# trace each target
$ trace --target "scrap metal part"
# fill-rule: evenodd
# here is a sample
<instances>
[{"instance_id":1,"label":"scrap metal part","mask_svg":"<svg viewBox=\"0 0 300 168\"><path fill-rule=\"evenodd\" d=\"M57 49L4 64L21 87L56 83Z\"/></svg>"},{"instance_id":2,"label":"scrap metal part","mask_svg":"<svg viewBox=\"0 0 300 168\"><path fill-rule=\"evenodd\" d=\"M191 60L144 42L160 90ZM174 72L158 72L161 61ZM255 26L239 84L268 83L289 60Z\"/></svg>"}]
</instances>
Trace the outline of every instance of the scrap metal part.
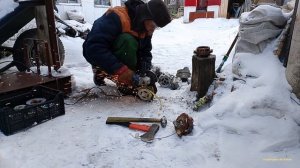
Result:
<instances>
[{"instance_id":1,"label":"scrap metal part","mask_svg":"<svg viewBox=\"0 0 300 168\"><path fill-rule=\"evenodd\" d=\"M140 87L136 89L137 91L137 95L140 99L145 101L149 101L153 100L154 96L155 93L157 92L156 87L150 86L142 86L144 87Z\"/></svg>"},{"instance_id":2,"label":"scrap metal part","mask_svg":"<svg viewBox=\"0 0 300 168\"><path fill-rule=\"evenodd\" d=\"M164 73L160 75L158 80L158 84L159 83L161 87L168 88L170 85L172 77L170 74Z\"/></svg>"},{"instance_id":3,"label":"scrap metal part","mask_svg":"<svg viewBox=\"0 0 300 168\"><path fill-rule=\"evenodd\" d=\"M159 83L161 87L173 89L171 90L175 90L179 88L180 86L180 78L176 77L173 75L171 75L167 73L164 73L160 75L158 80L158 84Z\"/></svg>"},{"instance_id":4,"label":"scrap metal part","mask_svg":"<svg viewBox=\"0 0 300 168\"><path fill-rule=\"evenodd\" d=\"M182 135L186 135L192 132L193 128L193 118L187 115L186 113L182 113L180 116L179 115L175 121L173 121L173 122L175 129L176 133L180 138Z\"/></svg>"},{"instance_id":5,"label":"scrap metal part","mask_svg":"<svg viewBox=\"0 0 300 168\"><path fill-rule=\"evenodd\" d=\"M189 77L191 77L191 73L188 67L185 67L182 69L177 70L176 77L179 77L182 81L183 82L187 82Z\"/></svg>"}]
</instances>

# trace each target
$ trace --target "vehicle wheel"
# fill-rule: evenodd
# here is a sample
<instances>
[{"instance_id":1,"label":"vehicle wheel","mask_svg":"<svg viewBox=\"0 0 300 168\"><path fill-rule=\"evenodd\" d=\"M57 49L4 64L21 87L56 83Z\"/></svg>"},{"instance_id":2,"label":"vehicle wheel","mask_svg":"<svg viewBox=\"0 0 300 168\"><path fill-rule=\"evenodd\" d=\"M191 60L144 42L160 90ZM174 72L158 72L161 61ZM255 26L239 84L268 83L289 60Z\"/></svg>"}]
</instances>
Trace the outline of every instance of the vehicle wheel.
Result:
<instances>
[{"instance_id":1,"label":"vehicle wheel","mask_svg":"<svg viewBox=\"0 0 300 168\"><path fill-rule=\"evenodd\" d=\"M35 52L33 48L33 41L29 40L26 41L26 39L37 39L37 29L35 28L36 29L31 29L27 30L20 34L20 35L15 42L13 48L13 59L18 70L22 72L29 68L33 66L36 66L35 57L34 59L35 53ZM65 56L65 52L63 44L61 40L57 36L58 49L60 60L61 65L63 65ZM26 63L26 54L24 53L23 46L27 46L27 55L29 55L29 61L30 62ZM46 65L45 56L42 56L42 58L40 58L40 65Z\"/></svg>"}]
</instances>

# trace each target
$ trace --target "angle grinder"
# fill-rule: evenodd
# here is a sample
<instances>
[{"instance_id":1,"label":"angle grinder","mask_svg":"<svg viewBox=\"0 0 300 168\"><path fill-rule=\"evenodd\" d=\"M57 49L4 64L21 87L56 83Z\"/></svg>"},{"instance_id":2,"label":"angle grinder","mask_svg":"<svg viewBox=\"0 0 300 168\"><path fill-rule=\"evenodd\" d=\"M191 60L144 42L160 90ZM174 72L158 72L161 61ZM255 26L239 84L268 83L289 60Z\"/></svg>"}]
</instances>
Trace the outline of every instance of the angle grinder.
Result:
<instances>
[{"instance_id":1,"label":"angle grinder","mask_svg":"<svg viewBox=\"0 0 300 168\"><path fill-rule=\"evenodd\" d=\"M150 71L147 71L143 74L135 74L133 77L133 86L129 88L126 86L119 85L118 88L121 92L127 95L134 95L138 96L141 100L148 101L149 101L153 100L154 96L154 95L157 91L157 89L155 83L157 82L157 78L154 72Z\"/></svg>"},{"instance_id":2,"label":"angle grinder","mask_svg":"<svg viewBox=\"0 0 300 168\"><path fill-rule=\"evenodd\" d=\"M145 74L141 75L135 75L133 80L134 82L135 88L137 95L140 99L145 101L149 101L153 100L154 96L154 95L157 91L157 89L155 83L157 82L157 78L154 72L150 71L146 71Z\"/></svg>"}]
</instances>

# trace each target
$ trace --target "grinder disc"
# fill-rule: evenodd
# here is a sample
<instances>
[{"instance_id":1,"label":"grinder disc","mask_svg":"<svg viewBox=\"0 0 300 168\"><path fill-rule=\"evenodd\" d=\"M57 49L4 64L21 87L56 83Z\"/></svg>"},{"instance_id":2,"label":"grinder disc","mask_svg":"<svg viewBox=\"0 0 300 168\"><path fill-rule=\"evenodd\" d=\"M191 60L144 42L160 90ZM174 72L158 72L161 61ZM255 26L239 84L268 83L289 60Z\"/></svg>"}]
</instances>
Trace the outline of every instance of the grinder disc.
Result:
<instances>
[{"instance_id":1,"label":"grinder disc","mask_svg":"<svg viewBox=\"0 0 300 168\"><path fill-rule=\"evenodd\" d=\"M137 94L140 99L145 101L149 101L153 100L154 95L152 94L156 92L154 91L153 87L149 86L147 87L141 87L137 89Z\"/></svg>"}]
</instances>

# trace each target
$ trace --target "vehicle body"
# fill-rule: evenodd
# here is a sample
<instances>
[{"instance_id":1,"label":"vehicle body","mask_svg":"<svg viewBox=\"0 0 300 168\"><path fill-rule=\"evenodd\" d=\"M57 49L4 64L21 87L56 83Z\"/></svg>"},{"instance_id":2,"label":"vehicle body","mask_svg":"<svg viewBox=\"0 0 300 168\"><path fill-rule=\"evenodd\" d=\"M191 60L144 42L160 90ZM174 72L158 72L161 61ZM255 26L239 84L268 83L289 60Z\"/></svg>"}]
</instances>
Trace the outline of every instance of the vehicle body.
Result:
<instances>
[{"instance_id":1,"label":"vehicle body","mask_svg":"<svg viewBox=\"0 0 300 168\"><path fill-rule=\"evenodd\" d=\"M49 65L52 66L53 64L55 70L59 69L63 63L64 59L64 50L63 46L56 33L55 23L54 6L53 1L45 0L21 0L17 1L20 4L13 11L0 18L0 50L5 50L11 52L13 55L13 61L9 64L1 69L0 68L0 73L15 65L19 71L24 71L36 63L33 58L37 55L33 51L37 48L33 46L33 41L29 39L34 39L47 43L49 47L48 51L43 51L40 58L41 64ZM20 34L12 48L4 46L2 46L4 42L13 36L28 23L35 18L36 22L37 28L27 30ZM28 48L25 49L28 51L24 51L24 46ZM44 53L49 52L49 55Z\"/></svg>"}]
</instances>

